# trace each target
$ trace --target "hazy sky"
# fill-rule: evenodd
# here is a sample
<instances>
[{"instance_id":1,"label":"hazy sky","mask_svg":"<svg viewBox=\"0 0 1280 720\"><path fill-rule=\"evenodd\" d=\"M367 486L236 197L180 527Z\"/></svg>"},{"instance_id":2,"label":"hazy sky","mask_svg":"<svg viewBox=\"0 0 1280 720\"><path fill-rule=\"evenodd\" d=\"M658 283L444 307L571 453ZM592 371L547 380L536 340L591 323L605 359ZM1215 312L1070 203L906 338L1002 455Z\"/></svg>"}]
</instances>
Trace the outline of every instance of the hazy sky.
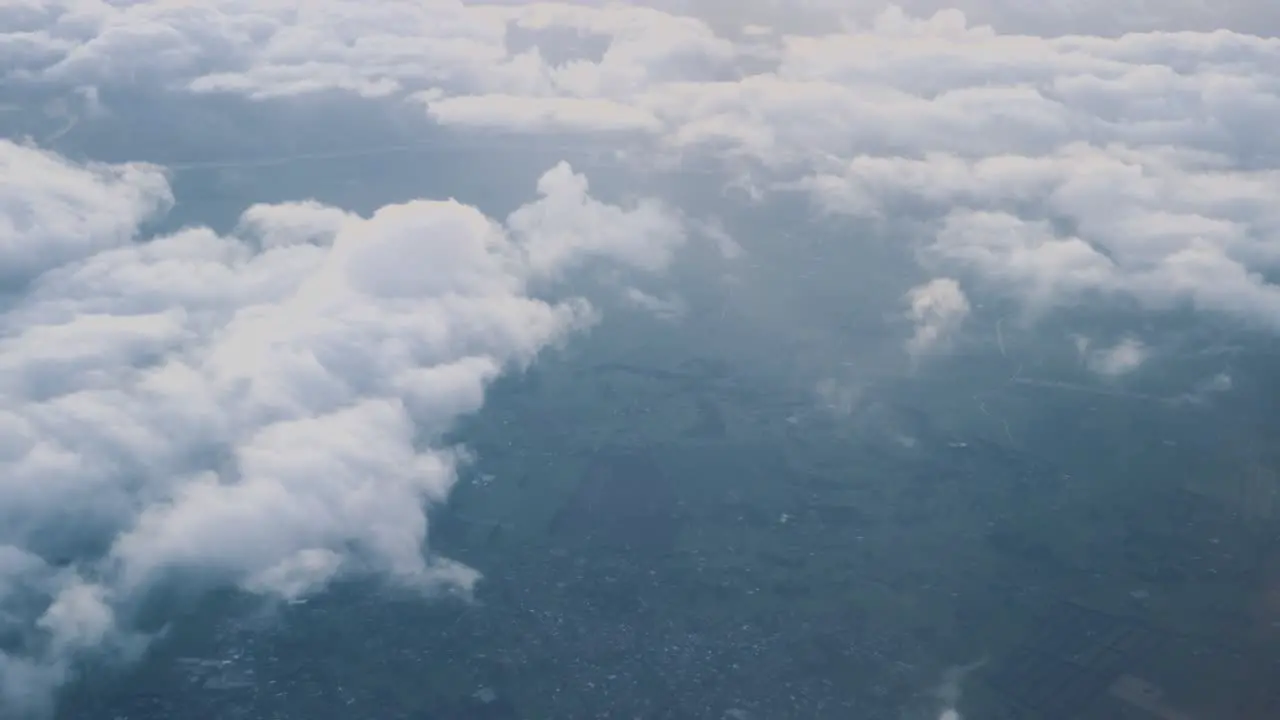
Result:
<instances>
[{"instance_id":1,"label":"hazy sky","mask_svg":"<svg viewBox=\"0 0 1280 720\"><path fill-rule=\"evenodd\" d=\"M618 298L678 320L681 298L647 295L625 278L668 274L694 242L714 245L731 277L733 264L751 262L726 227L675 197L598 197L589 169L550 163L516 212L497 218L442 194L360 215L316 201L246 205L236 230L223 234L198 226L151 238L153 223L182 202L170 169L144 163L103 164L59 156L60 142L128 110L111 102L141 90L175 104L246 99L283 114L309 98L395 108L427 133L443 127L519 146L569 142L629 150L612 157L614 178L687 170L701 185L758 203L800 194L817 222L868 222L909 248L926 282L901 287L902 354L927 358L963 329L979 295L1018 305L1027 323L1081 303L1116 303L1153 312L1181 308L1267 334L1280 329L1280 169L1280 40L1253 34L1280 31L1280 9L1259 1L908 2L718 2L486 4L453 0L130 0L0 0L0 111L25 114L21 92L51 97L36 137L0 140L0 498L0 625L35 633L27 647L0 656L0 696L16 702L44 698L79 652L128 646L131 608L176 568L266 594L303 596L344 572L370 572L429 591L471 585L478 572L423 553L426 503L444 501L466 453L438 442L457 416L480 408L489 380L603 318L574 288L583 268L616 268ZM1078 344L1099 375L1136 372L1148 355L1140 337ZM220 146L195 123L169 129L216 158Z\"/></svg>"}]
</instances>

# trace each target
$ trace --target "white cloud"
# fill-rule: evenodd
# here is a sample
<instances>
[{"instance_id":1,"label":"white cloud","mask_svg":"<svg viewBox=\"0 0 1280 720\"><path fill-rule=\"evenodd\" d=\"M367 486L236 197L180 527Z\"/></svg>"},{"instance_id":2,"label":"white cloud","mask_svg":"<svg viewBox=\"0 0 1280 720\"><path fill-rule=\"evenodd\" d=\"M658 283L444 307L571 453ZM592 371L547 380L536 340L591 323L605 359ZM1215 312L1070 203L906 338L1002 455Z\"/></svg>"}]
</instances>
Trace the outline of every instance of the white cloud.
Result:
<instances>
[{"instance_id":1,"label":"white cloud","mask_svg":"<svg viewBox=\"0 0 1280 720\"><path fill-rule=\"evenodd\" d=\"M1077 343L1086 367L1097 374L1113 378L1129 374L1141 367L1150 358L1150 349L1136 337L1125 337L1110 347L1090 349L1087 341Z\"/></svg>"},{"instance_id":2,"label":"white cloud","mask_svg":"<svg viewBox=\"0 0 1280 720\"><path fill-rule=\"evenodd\" d=\"M197 227L136 243L139 226L172 202L160 171L140 166L78 166L40 150L0 140L0 156L15 167L39 168L39 175L7 174L0 216L7 266L29 289L0 311L0 605L16 592L36 592L51 603L41 616L24 619L50 637L45 652L2 660L56 681L66 658L82 647L96 647L129 621L115 615L175 568L289 599L313 591L341 572L375 572L418 588L469 587L477 572L422 552L428 523L424 505L445 500L466 453L439 444L453 420L482 406L486 385L507 367L530 363L541 349L595 320L584 300L541 301L534 293L593 257L645 271L662 270L685 235L680 218L652 200L624 209L591 198L585 179L563 163L541 177L538 199L499 223L456 201L419 201L386 206L365 218L312 202L250 207L230 237ZM47 531L83 527L72 569L60 575L45 565Z\"/></svg>"},{"instance_id":3,"label":"white cloud","mask_svg":"<svg viewBox=\"0 0 1280 720\"><path fill-rule=\"evenodd\" d=\"M551 277L573 267L581 259L600 256L650 271L666 269L675 249L686 240L683 222L657 201L642 201L629 211L596 201L589 197L586 176L574 174L567 164L561 162L538 180L539 200L522 207L509 217L508 226L519 239L526 263L538 273Z\"/></svg>"},{"instance_id":4,"label":"white cloud","mask_svg":"<svg viewBox=\"0 0 1280 720\"><path fill-rule=\"evenodd\" d=\"M962 11L975 22L994 25L1003 32L1028 32L1047 35L1068 34L1118 35L1129 32L1155 30L1212 30L1221 28L1275 35L1280 31L1280 12L1271 4L1248 0L1223 0L1211 4L1198 0L1075 0L1044 3L1026 3L1019 0L743 0L727 4L719 0L653 0L649 4L696 13L725 30L754 22L794 31L820 32L840 25L841 20L865 22L892 6L901 6L914 16L929 16L940 10L955 9Z\"/></svg>"},{"instance_id":5,"label":"white cloud","mask_svg":"<svg viewBox=\"0 0 1280 720\"><path fill-rule=\"evenodd\" d=\"M1027 222L1005 213L955 211L946 218L926 256L938 260L937 264L946 267L958 267L1002 288L1006 288L1024 301L1033 312L1042 312L1064 303L1081 300L1088 290L1112 290L1119 282L1110 259L1079 238L1056 236L1047 222Z\"/></svg>"},{"instance_id":6,"label":"white cloud","mask_svg":"<svg viewBox=\"0 0 1280 720\"><path fill-rule=\"evenodd\" d=\"M624 298L631 304L640 309L650 313L662 320L671 321L676 321L682 318L687 311L685 304L679 297L671 296L665 298L652 295L635 288L627 288L624 293Z\"/></svg>"},{"instance_id":7,"label":"white cloud","mask_svg":"<svg viewBox=\"0 0 1280 720\"><path fill-rule=\"evenodd\" d=\"M99 251L131 243L139 222L171 206L173 199L160 168L138 164L111 166L95 165L74 171L64 159L8 142L0 144L0 283L21 282L45 270ZM31 240L34 233L39 233L39 242Z\"/></svg>"},{"instance_id":8,"label":"white cloud","mask_svg":"<svg viewBox=\"0 0 1280 720\"><path fill-rule=\"evenodd\" d=\"M1015 296L1039 311L1098 297L1129 297L1154 310L1187 304L1275 329L1280 292L1266 277L1280 266L1280 211L1272 200L1280 189L1280 146L1266 130L1280 122L1280 41L1243 33L1267 19L1240 4L1232 17L1250 19L1235 31L1202 32L1209 19L1192 3L1072 3L1070 13L1048 14L1099 35L1053 35L1016 4L1002 2L906 3L907 10L877 2L808 7L819 15L838 7L850 11L845 24L826 22L808 35L755 33L735 44L727 28L775 20L796 7L757 2L731 12L696 4L592 5L577 3L466 4L445 0L424 3L324 0L297 16L282 2L85 5L47 1L44 11L23 10L4 43L10 53L26 53L15 74L82 85L161 73L174 87L266 97L334 89L374 96L402 94L438 123L530 133L618 133L649 138L652 152L629 155L638 162L712 154L751 160L769 172L731 178L746 187L805 190L829 213L913 219L909 229L934 271ZM552 64L537 50L508 50L508 27L534 31L556 28L605 38L603 55ZM701 20L661 10L699 11Z\"/></svg>"},{"instance_id":9,"label":"white cloud","mask_svg":"<svg viewBox=\"0 0 1280 720\"><path fill-rule=\"evenodd\" d=\"M26 20L4 25L18 30L0 35L13 57L14 76L83 84L163 81L198 92L236 92L260 99L339 89L372 98L444 85L447 89L560 98L596 98L609 94L630 95L656 81L685 79L690 60L716 66L733 58L733 46L695 19L624 4L529 3L506 6L443 0L386 0L374 4L352 0L326 0L309 4L303 14L285 0L250 0L110 4L47 0L41 13L19 13ZM607 36L612 41L602 61L551 65L535 52L508 53L506 33L509 25L536 30L551 27Z\"/></svg>"},{"instance_id":10,"label":"white cloud","mask_svg":"<svg viewBox=\"0 0 1280 720\"><path fill-rule=\"evenodd\" d=\"M606 99L565 97L533 97L503 94L444 97L433 100L428 96L419 96L431 118L443 125L458 125L480 128L534 132L613 131L656 132L662 129L662 123L656 116L642 108Z\"/></svg>"},{"instance_id":11,"label":"white cloud","mask_svg":"<svg viewBox=\"0 0 1280 720\"><path fill-rule=\"evenodd\" d=\"M404 0L202 0L180 3L23 0L0 5L0 78L112 102L107 88L128 86L265 99L329 92L408 103L428 125L628 141L636 163L729 160L724 186L745 188L755 201L772 192L800 190L828 215L876 220L887 236L910 244L935 280L907 292L914 357L944 346L971 312L965 291L1000 294L1038 315L1083 302L1122 300L1153 311L1187 307L1280 330L1280 140L1280 39L1280 13L1261 2L1098 0L1036 5L1011 0L905 0L901 9L878 0L653 0L645 5ZM0 284L21 290L0 309L0 601L14 592L36 592L53 603L40 622L63 649L94 642L119 608L172 567L196 568L256 591L298 597L343 572L373 569L417 586L468 585L474 572L420 552L426 521L420 502L444 499L466 453L434 444L457 416L479 409L490 380L596 318L584 301L543 301L539 292L592 260L662 271L686 238L680 214L652 201L621 208L594 200L585 179L562 164L540 178L537 198L500 222L456 201L418 201L385 207L366 217L312 202L251 206L228 236L198 226L140 243L140 228L175 202L162 169L145 165L77 165L50 153L0 140ZM96 555L65 572L41 561L40 531L69 517L85 528ZM511 31L564 29L605 40L600 56L552 63L550 48L511 49ZM57 681L59 657L0 657L0 678L10 690ZM1134 370L1147 355L1143 345L1129 341L1087 353L1087 365L1109 376ZM848 388L823 384L819 394L845 410L858 399ZM731 258L742 250L718 225L701 228ZM632 290L624 299L659 312L670 302Z\"/></svg>"},{"instance_id":12,"label":"white cloud","mask_svg":"<svg viewBox=\"0 0 1280 720\"><path fill-rule=\"evenodd\" d=\"M907 343L907 350L914 358L939 349L952 339L970 313L970 304L958 282L950 278L937 278L909 290L906 298L909 305L907 315L916 328Z\"/></svg>"}]
</instances>

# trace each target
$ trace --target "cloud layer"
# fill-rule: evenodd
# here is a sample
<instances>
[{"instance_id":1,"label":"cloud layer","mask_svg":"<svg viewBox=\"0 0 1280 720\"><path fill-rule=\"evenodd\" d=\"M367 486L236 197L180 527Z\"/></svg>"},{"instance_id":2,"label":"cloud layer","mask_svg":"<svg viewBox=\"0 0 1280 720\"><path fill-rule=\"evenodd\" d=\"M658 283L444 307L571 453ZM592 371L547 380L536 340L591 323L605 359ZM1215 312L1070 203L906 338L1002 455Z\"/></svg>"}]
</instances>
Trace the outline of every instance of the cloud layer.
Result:
<instances>
[{"instance_id":1,"label":"cloud layer","mask_svg":"<svg viewBox=\"0 0 1280 720\"><path fill-rule=\"evenodd\" d=\"M745 24L778 15L768 1L745 5L734 17L698 5L464 4L455 1L362 3L345 0L317 2L298 15L288 3L75 3L46 0L6 8L5 50L14 76L79 85L142 82L149 72L183 92L229 92L260 98L330 91L401 97L439 124L518 133L625 134L652 147L634 159L736 158L754 168L752 186L807 192L825 212L898 220L932 270L1012 296L1036 312L1099 297L1124 298L1156 310L1190 305L1274 330L1280 313L1280 290L1269 280L1276 272L1280 147L1268 129L1280 122L1280 40L1224 30L1104 33L1105 28L1202 28L1206 21L1195 4L1077 3L1069 8L1094 35L1038 36L1009 3L961 3L970 14L1002 29L976 23L960 9L918 3L902 8L870 2L848 7L844 29L808 35L772 34ZM601 42L553 62L535 40L551 30ZM662 7L710 13L702 18L665 13ZM533 45L513 46L516 32L534 35ZM819 15L832 9L819 1L808 8ZM1239 12L1260 28L1266 17Z\"/></svg>"},{"instance_id":2,"label":"cloud layer","mask_svg":"<svg viewBox=\"0 0 1280 720\"><path fill-rule=\"evenodd\" d=\"M1261 3L1229 2L1210 17L1196 2L1084 1L1027 9L1011 0L940 2L753 2L543 3L436 0L210 0L185 3L24 0L0 4L0 77L13 88L64 88L109 114L112 90L161 87L177 96L230 94L267 102L318 93L404 104L430 125L517 137L627 140L626 163L724 172L710 181L750 189L756 202L801 192L819 213L880 228L882 241L907 243L932 281L904 280L914 357L943 346L965 320L978 293L1014 303L1031 319L1082 303L1117 302L1153 311L1188 308L1264 330L1280 330L1280 143L1280 40L1251 34L1280 24ZM563 164L541 176L536 199L500 222L458 202L435 200L389 205L365 217L312 202L251 206L228 235L197 226L152 239L143 228L176 203L162 167L80 163L22 144L0 140L0 611L0 630L23 639L0 657L6 698L56 682L78 651L121 641L132 604L176 568L285 598L307 593L343 571L373 571L421 588L469 586L475 571L423 553L426 504L444 499L466 454L438 442L455 417L481 407L487 382L595 319L582 299L551 299L558 283L596 259L652 273L669 265L685 236L679 213L652 199L615 207L592 198L585 178ZM1131 373L1148 357L1142 341L1128 337L1111 348L1082 348L1083 363L1104 376ZM680 299L629 290L626 300L673 319L686 312Z\"/></svg>"},{"instance_id":3,"label":"cloud layer","mask_svg":"<svg viewBox=\"0 0 1280 720\"><path fill-rule=\"evenodd\" d=\"M384 207L366 218L310 202L249 208L230 237L197 227L149 240L138 237L140 224L173 203L164 174L155 167L76 165L31 147L0 140L0 167L25 168L39 181L0 183L0 241L9 282L25 286L0 312L0 605L15 612L0 622L39 630L21 649L0 656L0 674L27 693L58 681L70 657L115 638L119 617L173 570L288 598L308 593L343 571L375 572L420 589L469 588L477 572L424 552L427 504L445 499L466 453L439 444L454 419L481 407L486 384L505 369L527 365L545 347L595 320L583 299L541 300L538 294L574 267L597 257L646 271L661 271L685 236L679 218L655 202L620 208L591 199L585 179L563 163L541 177L537 198L501 224L455 201L418 201Z\"/></svg>"}]
</instances>

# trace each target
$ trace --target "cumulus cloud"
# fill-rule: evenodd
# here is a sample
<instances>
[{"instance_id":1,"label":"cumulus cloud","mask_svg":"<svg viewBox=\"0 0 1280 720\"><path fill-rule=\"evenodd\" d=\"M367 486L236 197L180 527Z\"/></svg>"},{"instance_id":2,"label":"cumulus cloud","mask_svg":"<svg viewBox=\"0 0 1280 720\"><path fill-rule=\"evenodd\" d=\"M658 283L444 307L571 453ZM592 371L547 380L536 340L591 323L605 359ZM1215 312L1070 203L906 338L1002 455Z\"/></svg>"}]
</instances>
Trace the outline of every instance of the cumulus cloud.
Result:
<instances>
[{"instance_id":1,"label":"cumulus cloud","mask_svg":"<svg viewBox=\"0 0 1280 720\"><path fill-rule=\"evenodd\" d=\"M158 80L196 92L235 92L262 99L338 89L371 98L443 87L452 94L509 94L510 103L537 96L566 108L564 117L586 119L581 110L606 107L600 103L575 106L571 99L601 99L613 94L624 98L654 82L686 79L690 61L712 68L731 59L735 49L700 20L621 3L604 6L570 3L467 4L453 0L391 0L374 4L350 0L326 0L310 4L304 14L284 0L181 3L82 3L71 0L45 0L2 10L12 77L64 82L116 84ZM509 52L508 27L535 31L555 28L608 37L609 49L598 62L548 63L537 49Z\"/></svg>"},{"instance_id":2,"label":"cumulus cloud","mask_svg":"<svg viewBox=\"0 0 1280 720\"><path fill-rule=\"evenodd\" d=\"M526 131L628 131L649 133L661 130L662 124L658 118L644 109L605 99L565 97L550 98L492 94L480 96L447 97L424 94L416 96L426 106L429 116L441 124L490 129Z\"/></svg>"},{"instance_id":3,"label":"cumulus cloud","mask_svg":"<svg viewBox=\"0 0 1280 720\"><path fill-rule=\"evenodd\" d=\"M1191 30L1210 31L1222 28L1273 35L1280 32L1280 12L1268 3L1259 3L1254 0L1225 0L1211 4L1196 0L1079 0L1049 3L1025 3L1018 0L742 0L730 4L715 0L652 0L651 4L677 11L692 12L727 30L748 23L758 23L791 31L823 32L845 21L867 21L891 6L900 6L915 16L929 16L941 10L959 9L976 22L993 25L1004 32L1026 32L1045 35L1088 34L1111 36L1137 31L1166 30Z\"/></svg>"},{"instance_id":4,"label":"cumulus cloud","mask_svg":"<svg viewBox=\"0 0 1280 720\"><path fill-rule=\"evenodd\" d=\"M158 168L139 164L74 168L57 156L31 151L10 142L0 145L0 240L0 283L20 282L48 269L91 253L130 243L140 222L171 206L173 201L167 182ZM32 232L40 232L41 241L33 244L28 238Z\"/></svg>"},{"instance_id":5,"label":"cumulus cloud","mask_svg":"<svg viewBox=\"0 0 1280 720\"><path fill-rule=\"evenodd\" d=\"M837 13L845 19L802 34L730 31L781 20L782 5L761 0L732 11L697 3L599 4L317 1L301 16L283 2L78 4L49 0L8 8L4 44L13 77L85 85L136 81L150 73L187 92L228 92L263 98L333 90L368 96L397 96L425 108L426 122L527 133L626 133L648 142L652 152L631 154L632 161L709 156L751 161L756 169L728 180L744 187L805 191L826 212L904 222L932 270L1016 298L1038 312L1097 298L1124 298L1156 311L1187 305L1276 330L1280 291L1270 279L1278 268L1280 145L1267 129L1280 122L1280 41L1247 33L1266 24L1268 11L1236 6L1237 30L1207 32L1209 21L1196 3L1072 3L1075 34L1050 33L1013 2L821 3L785 8L792 15ZM603 53L554 62L537 47L514 48L513 31L560 30L602 39Z\"/></svg>"},{"instance_id":6,"label":"cumulus cloud","mask_svg":"<svg viewBox=\"0 0 1280 720\"><path fill-rule=\"evenodd\" d=\"M950 278L937 278L909 290L906 298L909 306L907 313L916 328L907 343L907 350L914 358L945 346L953 337L970 313L970 304L958 282Z\"/></svg>"},{"instance_id":7,"label":"cumulus cloud","mask_svg":"<svg viewBox=\"0 0 1280 720\"><path fill-rule=\"evenodd\" d=\"M683 222L658 201L646 200L627 210L593 200L588 194L588 183L585 176L574 173L567 164L561 163L541 177L537 187L542 198L517 210L508 219L509 228L520 238L524 261L540 275L554 277L583 259L595 256L613 259L649 271L662 270L668 265L676 248L685 241Z\"/></svg>"},{"instance_id":8,"label":"cumulus cloud","mask_svg":"<svg viewBox=\"0 0 1280 720\"><path fill-rule=\"evenodd\" d=\"M1142 341L1134 337L1125 337L1110 347L1092 348L1086 338L1077 338L1077 346L1086 368L1100 375L1113 378L1128 374L1140 368L1150 357L1150 350Z\"/></svg>"},{"instance_id":9,"label":"cumulus cloud","mask_svg":"<svg viewBox=\"0 0 1280 720\"><path fill-rule=\"evenodd\" d=\"M6 173L0 189L0 241L7 273L27 288L0 311L0 605L43 638L2 658L5 678L36 674L52 685L78 651L100 647L128 626L130 606L176 570L290 599L312 592L342 572L372 572L420 589L469 588L477 572L424 551L428 504L445 500L467 453L440 440L455 418L481 408L487 384L507 368L528 365L542 348L595 321L594 310L582 299L541 300L539 292L593 257L645 271L662 270L685 235L680 217L651 200L620 208L590 197L586 180L564 163L549 170L537 184L540 197L500 223L455 200L421 200L383 207L365 218L313 202L250 207L231 236L197 227L143 239L139 227L173 202L165 177L156 167L77 165L36 148L0 141L0 164L40 170L36 175Z\"/></svg>"}]
</instances>

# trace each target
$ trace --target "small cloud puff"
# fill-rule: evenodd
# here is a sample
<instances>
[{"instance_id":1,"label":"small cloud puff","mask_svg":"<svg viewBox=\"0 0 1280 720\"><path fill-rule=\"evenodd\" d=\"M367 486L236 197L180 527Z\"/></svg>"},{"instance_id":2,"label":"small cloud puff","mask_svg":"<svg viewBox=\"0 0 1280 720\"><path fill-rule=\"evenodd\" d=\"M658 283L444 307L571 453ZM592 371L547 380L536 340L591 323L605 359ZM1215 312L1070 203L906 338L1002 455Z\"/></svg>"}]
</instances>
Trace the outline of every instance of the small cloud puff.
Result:
<instances>
[{"instance_id":1,"label":"small cloud puff","mask_svg":"<svg viewBox=\"0 0 1280 720\"><path fill-rule=\"evenodd\" d=\"M952 339L970 313L970 303L956 280L949 278L936 278L909 291L906 298L909 305L907 316L915 325L914 333L907 342L907 351L914 358L939 349Z\"/></svg>"},{"instance_id":2,"label":"small cloud puff","mask_svg":"<svg viewBox=\"0 0 1280 720\"><path fill-rule=\"evenodd\" d=\"M1131 373L1141 367L1150 356L1150 351L1142 341L1133 337L1125 337L1109 348L1090 349L1087 340L1078 341L1077 345L1087 368L1100 375L1113 378Z\"/></svg>"}]
</instances>

